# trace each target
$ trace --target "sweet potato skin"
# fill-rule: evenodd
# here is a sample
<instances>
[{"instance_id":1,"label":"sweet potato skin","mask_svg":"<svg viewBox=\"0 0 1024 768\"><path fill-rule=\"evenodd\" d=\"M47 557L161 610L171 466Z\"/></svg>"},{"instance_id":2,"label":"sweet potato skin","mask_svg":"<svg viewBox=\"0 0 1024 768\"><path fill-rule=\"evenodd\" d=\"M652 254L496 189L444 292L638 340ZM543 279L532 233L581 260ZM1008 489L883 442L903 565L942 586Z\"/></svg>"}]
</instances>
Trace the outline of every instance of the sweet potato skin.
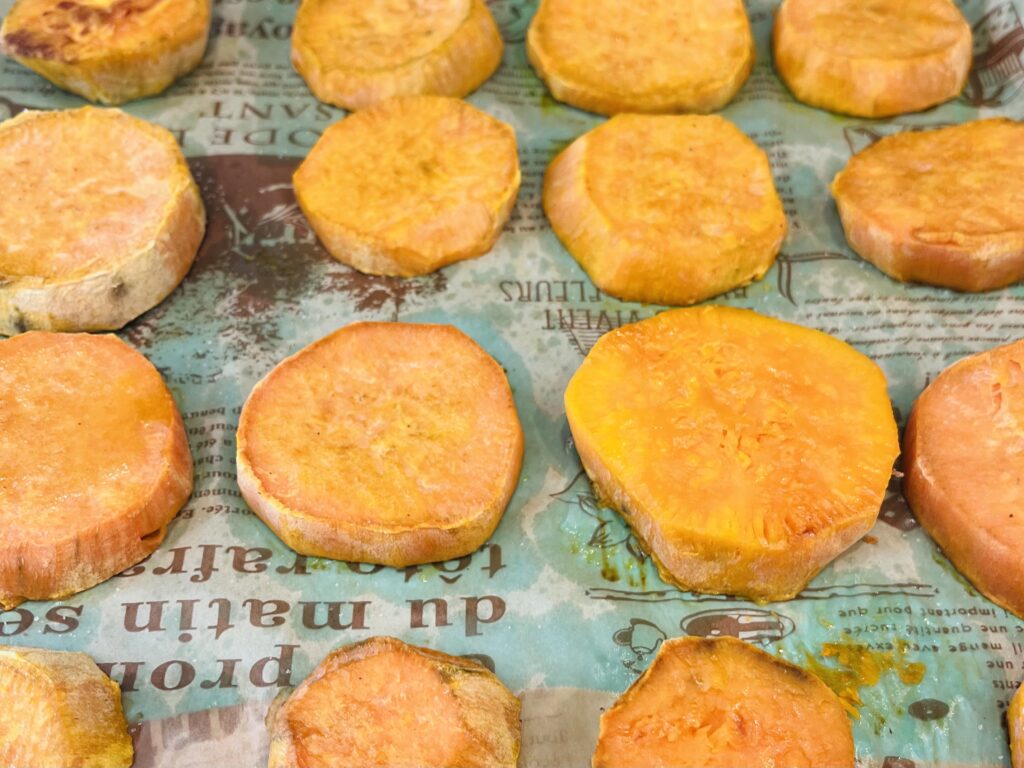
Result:
<instances>
[{"instance_id":1,"label":"sweet potato skin","mask_svg":"<svg viewBox=\"0 0 1024 768\"><path fill-rule=\"evenodd\" d=\"M476 662L408 644L392 637L375 637L332 651L295 691L278 699L266 715L271 739L269 768L515 768L520 750L520 703L493 674ZM407 709L420 695L425 696L429 711ZM332 682L346 688L340 697L330 688Z\"/></svg>"},{"instance_id":2,"label":"sweet potato skin","mask_svg":"<svg viewBox=\"0 0 1024 768\"><path fill-rule=\"evenodd\" d=\"M732 637L704 638L683 637L665 641L647 671L602 715L599 738L592 760L592 768L783 768L854 768L855 753L850 723L838 698L817 676Z\"/></svg>"},{"instance_id":3,"label":"sweet potato skin","mask_svg":"<svg viewBox=\"0 0 1024 768\"><path fill-rule=\"evenodd\" d=\"M363 109L392 97L429 94L461 98L473 92L493 74L501 62L504 44L494 19L484 0L467 0L465 17L450 36L434 49L424 52L404 50L405 57L395 54L400 60L369 67L355 60L351 67L335 66L325 62L328 52L312 39L324 21L324 0L306 0L298 9L292 41L291 62L318 100L351 110Z\"/></svg>"},{"instance_id":4,"label":"sweet potato skin","mask_svg":"<svg viewBox=\"0 0 1024 768\"><path fill-rule=\"evenodd\" d=\"M14 723L6 722L0 714L0 764L6 768L112 768L129 768L133 761L133 748L122 709L120 687L103 674L87 654L29 648L0 646L0 694L10 695L3 715L15 719ZM21 715L37 718L26 733L18 719Z\"/></svg>"},{"instance_id":5,"label":"sweet potato skin","mask_svg":"<svg viewBox=\"0 0 1024 768\"><path fill-rule=\"evenodd\" d=\"M904 493L918 520L955 565L986 597L1020 617L1024 617L1024 572L1020 567L1020 554L1024 541L1024 516L1019 512L1024 497L1019 480L1024 473L1019 434L1024 421L1021 404L1024 399L1024 341L1019 341L962 359L945 369L919 396L908 420L904 440Z\"/></svg>"},{"instance_id":6,"label":"sweet potato skin","mask_svg":"<svg viewBox=\"0 0 1024 768\"><path fill-rule=\"evenodd\" d=\"M907 132L889 136L854 156L834 180L831 187L848 242L857 253L896 280L929 284L970 292L987 291L1012 284L1024 277L1024 225L1016 207L1024 171L1024 126L1010 119L994 118L931 130Z\"/></svg>"},{"instance_id":7,"label":"sweet potato skin","mask_svg":"<svg viewBox=\"0 0 1024 768\"><path fill-rule=\"evenodd\" d=\"M149 361L116 337L30 332L0 342L0 492L0 605L8 609L27 599L59 599L94 586L150 555L162 542L168 524L192 493L192 460L181 417L166 385ZM95 456L97 434L136 448L122 454L127 466ZM89 397L110 397L115 390L122 403L92 402ZM123 472L132 472L131 480L124 479Z\"/></svg>"},{"instance_id":8,"label":"sweet potato skin","mask_svg":"<svg viewBox=\"0 0 1024 768\"><path fill-rule=\"evenodd\" d=\"M602 500L621 513L654 559L664 580L686 590L743 596L759 601L791 599L818 571L867 532L875 522L898 450L897 430L886 391L885 376L875 364L840 341L821 333L738 309L706 306L667 312L602 336L568 385L565 398L567 416L581 461ZM837 369L857 387L840 394L821 374ZM820 436L832 429L832 442L822 445Z\"/></svg>"},{"instance_id":9,"label":"sweet potato skin","mask_svg":"<svg viewBox=\"0 0 1024 768\"><path fill-rule=\"evenodd\" d=\"M519 481L524 441L511 391L500 365L466 335L451 326L373 322L352 324L312 344L281 363L253 389L240 417L237 448L238 484L248 504L286 544L302 554L401 567L462 557L482 545L496 528ZM261 424L272 418L280 381L306 382L306 365L315 371L335 360L351 360L350 368L339 368L338 377L354 381L352 395L365 415L367 398L376 397L388 381L413 365L427 364L424 355L462 366L463 379L471 372L480 389L459 418L478 418L482 436L470 439L478 455L485 458L490 468L482 487L470 486L466 477L457 490L466 493L465 503L457 503L450 482L436 474L445 470L436 465L423 469L427 486L402 499L391 496L392 484L347 475L338 468L374 460L363 448L336 455L339 483L356 483L372 500L350 493L323 494L312 502L308 473L295 459L295 481L282 478L277 450L261 436ZM413 379L409 376L389 404L415 397ZM335 423L342 424L342 417L363 418L345 403ZM334 407L333 395L321 394L319 409ZM396 422L382 415L378 425L385 431ZM370 365L354 358L368 355L381 360ZM389 466L404 466L400 455L388 462ZM357 441L367 436L370 430L358 430ZM446 495L433 486L438 483L450 490ZM458 442L463 451L469 443ZM364 390L355 390L372 380Z\"/></svg>"},{"instance_id":10,"label":"sweet potato skin","mask_svg":"<svg viewBox=\"0 0 1024 768\"><path fill-rule=\"evenodd\" d=\"M785 0L776 12L773 34L774 65L784 83L801 102L834 112L864 117L884 117L923 110L954 98L965 86L971 63L972 41L970 26L950 0L914 0L868 5L857 0ZM922 29L918 35L907 32L916 25ZM906 49L913 44L920 47L912 51Z\"/></svg>"}]
</instances>

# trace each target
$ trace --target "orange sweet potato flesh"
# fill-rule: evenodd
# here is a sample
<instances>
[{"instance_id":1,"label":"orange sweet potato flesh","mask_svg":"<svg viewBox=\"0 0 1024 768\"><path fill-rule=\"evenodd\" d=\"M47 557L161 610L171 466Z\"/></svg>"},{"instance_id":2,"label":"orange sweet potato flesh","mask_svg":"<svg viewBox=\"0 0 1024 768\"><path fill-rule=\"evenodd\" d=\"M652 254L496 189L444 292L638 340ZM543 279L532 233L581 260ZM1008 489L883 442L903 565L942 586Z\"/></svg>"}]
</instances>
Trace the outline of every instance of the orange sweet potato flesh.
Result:
<instances>
[{"instance_id":1,"label":"orange sweet potato flesh","mask_svg":"<svg viewBox=\"0 0 1024 768\"><path fill-rule=\"evenodd\" d=\"M600 733L591 766L597 768L853 768L855 754L850 724L838 697L815 675L734 638L704 639L686 637L665 641L650 667L601 718Z\"/></svg>"},{"instance_id":2,"label":"orange sweet potato flesh","mask_svg":"<svg viewBox=\"0 0 1024 768\"><path fill-rule=\"evenodd\" d=\"M1018 689L1011 702L1007 715L1007 719L1010 737L1011 759L1012 768L1024 768L1024 685Z\"/></svg>"},{"instance_id":3,"label":"orange sweet potato flesh","mask_svg":"<svg viewBox=\"0 0 1024 768\"><path fill-rule=\"evenodd\" d=\"M520 703L490 671L475 662L411 645L390 637L376 637L334 650L294 692L271 708L267 718L271 739L269 768L515 768L520 748Z\"/></svg>"},{"instance_id":4,"label":"orange sweet potato flesh","mask_svg":"<svg viewBox=\"0 0 1024 768\"><path fill-rule=\"evenodd\" d=\"M127 768L132 764L133 748L122 709L120 690L86 654L0 646L0 745L0 765L4 768Z\"/></svg>"},{"instance_id":5,"label":"orange sweet potato flesh","mask_svg":"<svg viewBox=\"0 0 1024 768\"><path fill-rule=\"evenodd\" d=\"M57 599L91 587L150 555L162 541L168 524L191 494L192 462L182 422L174 401L157 370L143 356L114 336L29 332L0 342L0 606L9 608L27 599Z\"/></svg>"},{"instance_id":6,"label":"orange sweet potato flesh","mask_svg":"<svg viewBox=\"0 0 1024 768\"><path fill-rule=\"evenodd\" d=\"M1024 388L1024 340L959 360L940 374L917 399L907 425L904 442L905 495L919 521L955 565L987 598L1024 618L1024 571L1021 567L1021 553L1024 549Z\"/></svg>"},{"instance_id":7,"label":"orange sweet potato flesh","mask_svg":"<svg viewBox=\"0 0 1024 768\"><path fill-rule=\"evenodd\" d=\"M664 579L687 590L746 596L759 601L790 599L825 565L865 534L876 520L898 450L897 431L883 373L873 362L840 340L820 332L739 309L709 306L671 311L604 335L567 386L565 401L568 420L582 462L602 499L621 512L654 558Z\"/></svg>"},{"instance_id":8,"label":"orange sweet potato flesh","mask_svg":"<svg viewBox=\"0 0 1024 768\"><path fill-rule=\"evenodd\" d=\"M247 502L284 542L302 554L400 567L461 557L480 547L496 528L518 482L523 452L523 436L510 387L501 366L470 338L452 326L397 323L353 323L320 340L282 362L254 388L242 412L238 434L239 485Z\"/></svg>"}]
</instances>

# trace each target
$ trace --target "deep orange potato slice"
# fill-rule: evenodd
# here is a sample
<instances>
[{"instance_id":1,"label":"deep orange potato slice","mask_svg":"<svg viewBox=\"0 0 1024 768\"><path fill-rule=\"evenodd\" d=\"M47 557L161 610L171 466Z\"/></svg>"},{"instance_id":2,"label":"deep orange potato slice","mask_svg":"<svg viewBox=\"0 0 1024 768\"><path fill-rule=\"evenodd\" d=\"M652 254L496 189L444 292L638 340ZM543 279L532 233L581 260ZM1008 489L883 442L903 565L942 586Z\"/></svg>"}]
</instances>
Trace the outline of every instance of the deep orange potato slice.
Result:
<instances>
[{"instance_id":1,"label":"deep orange potato slice","mask_svg":"<svg viewBox=\"0 0 1024 768\"><path fill-rule=\"evenodd\" d=\"M919 521L955 565L987 598L1024 618L1024 570L1021 566L1021 553L1024 549L1024 488L1021 484L1024 477L1024 340L961 359L942 372L920 395L910 415L904 437L904 494Z\"/></svg>"},{"instance_id":2,"label":"deep orange potato slice","mask_svg":"<svg viewBox=\"0 0 1024 768\"><path fill-rule=\"evenodd\" d=\"M599 340L570 381L565 394L566 413L582 463L602 500L620 512L652 555L664 580L693 591L739 595L760 601L788 599L796 595L819 570L864 535L875 523L898 450L897 431L883 373L873 362L843 342L823 333L740 309L708 306L670 311L608 333Z\"/></svg>"},{"instance_id":3,"label":"deep orange potato slice","mask_svg":"<svg viewBox=\"0 0 1024 768\"><path fill-rule=\"evenodd\" d=\"M839 698L814 674L734 638L704 639L686 637L666 640L646 672L602 715L599 738L592 762L593 768L853 768L856 757L850 724Z\"/></svg>"},{"instance_id":4,"label":"deep orange potato slice","mask_svg":"<svg viewBox=\"0 0 1024 768\"><path fill-rule=\"evenodd\" d=\"M31 332L0 342L0 606L10 608L25 600L59 599L96 585L150 555L162 542L167 525L192 493L192 462L183 425L175 404L159 373L143 356L115 337Z\"/></svg>"},{"instance_id":5,"label":"deep orange potato slice","mask_svg":"<svg viewBox=\"0 0 1024 768\"><path fill-rule=\"evenodd\" d=\"M831 111L864 117L884 117L926 109L958 96L966 83L972 60L972 38L970 26L952 0L783 0L776 14L773 36L773 48L776 71L799 101Z\"/></svg>"},{"instance_id":6,"label":"deep orange potato slice","mask_svg":"<svg viewBox=\"0 0 1024 768\"><path fill-rule=\"evenodd\" d=\"M350 110L362 109L392 97L430 94L462 98L475 90L495 72L502 59L504 41L484 0L391 0L387 2L367 2L363 0L302 0L296 18L292 41L292 64L318 99Z\"/></svg>"},{"instance_id":7,"label":"deep orange potato slice","mask_svg":"<svg viewBox=\"0 0 1024 768\"><path fill-rule=\"evenodd\" d=\"M788 227L766 154L730 122L717 116L664 116L618 115L575 141L552 161L545 179L543 201L545 212L556 234L601 290L624 300L664 304L692 304L761 278L774 262Z\"/></svg>"},{"instance_id":8,"label":"deep orange potato slice","mask_svg":"<svg viewBox=\"0 0 1024 768\"><path fill-rule=\"evenodd\" d=\"M625 112L647 113L710 112L726 106L746 80L754 64L755 47L743 0L645 0L641 3L623 3L618 0L542 0L531 22L527 38L528 59L556 99L585 110L610 115Z\"/></svg>"},{"instance_id":9,"label":"deep orange potato slice","mask_svg":"<svg viewBox=\"0 0 1024 768\"><path fill-rule=\"evenodd\" d=\"M366 273L406 276L423 275L457 261L481 256L492 248L509 216L519 188L520 174L514 130L509 126L461 100L432 96L393 99L349 116L327 129L294 175L295 192L303 211L327 250L336 259Z\"/></svg>"},{"instance_id":10,"label":"deep orange potato slice","mask_svg":"<svg viewBox=\"0 0 1024 768\"><path fill-rule=\"evenodd\" d=\"M1012 700L1008 711L1007 718L1010 736L1011 758L1012 768L1024 768L1024 685L1017 690Z\"/></svg>"},{"instance_id":11,"label":"deep orange potato slice","mask_svg":"<svg viewBox=\"0 0 1024 768\"><path fill-rule=\"evenodd\" d=\"M68 331L117 329L163 300L181 282L196 256L205 228L205 211L197 187L175 139L167 130L117 110L87 107L75 110L44 112L28 111L0 124L0 258L0 335L10 335L30 329Z\"/></svg>"},{"instance_id":12,"label":"deep orange potato slice","mask_svg":"<svg viewBox=\"0 0 1024 768\"><path fill-rule=\"evenodd\" d=\"M937 130L907 132L889 136L853 157L831 185L849 244L857 253L896 280L928 283L963 291L985 291L1015 283L1024 277L1024 215L1020 201L1024 198L1024 124L1002 118L976 121Z\"/></svg>"},{"instance_id":13,"label":"deep orange potato slice","mask_svg":"<svg viewBox=\"0 0 1024 768\"><path fill-rule=\"evenodd\" d=\"M120 688L102 672L87 654L28 648L0 646L0 698L5 704L0 710L0 764L6 768L129 768L133 761L133 748L122 709Z\"/></svg>"},{"instance_id":14,"label":"deep orange potato slice","mask_svg":"<svg viewBox=\"0 0 1024 768\"><path fill-rule=\"evenodd\" d=\"M520 704L495 675L473 661L406 644L391 637L375 637L363 642L343 647L331 652L301 685L268 713L267 722L271 740L269 768L515 768L520 748Z\"/></svg>"},{"instance_id":15,"label":"deep orange potato slice","mask_svg":"<svg viewBox=\"0 0 1024 768\"><path fill-rule=\"evenodd\" d=\"M254 388L241 413L238 435L238 485L249 505L288 546L303 554L397 566L439 561L466 555L482 545L494 531L517 484L522 461L523 437L509 384L500 365L470 338L452 326L371 322L348 325L283 361Z\"/></svg>"},{"instance_id":16,"label":"deep orange potato slice","mask_svg":"<svg viewBox=\"0 0 1024 768\"><path fill-rule=\"evenodd\" d=\"M205 50L211 19L211 0L16 0L0 29L0 43L7 54L60 87L95 102L118 104L160 93L176 80L198 66Z\"/></svg>"}]
</instances>

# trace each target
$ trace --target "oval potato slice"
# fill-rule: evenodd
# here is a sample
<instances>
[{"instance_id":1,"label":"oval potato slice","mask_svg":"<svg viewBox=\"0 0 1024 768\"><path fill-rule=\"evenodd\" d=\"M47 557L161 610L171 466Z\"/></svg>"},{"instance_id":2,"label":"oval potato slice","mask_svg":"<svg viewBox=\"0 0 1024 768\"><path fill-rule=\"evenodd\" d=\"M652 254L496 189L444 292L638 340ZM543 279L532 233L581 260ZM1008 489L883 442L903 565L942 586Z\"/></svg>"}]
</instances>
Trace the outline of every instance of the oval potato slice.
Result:
<instances>
[{"instance_id":1,"label":"oval potato slice","mask_svg":"<svg viewBox=\"0 0 1024 768\"><path fill-rule=\"evenodd\" d=\"M243 409L238 430L238 481L247 503L288 546L302 554L400 567L461 557L480 547L495 529L516 486L523 455L523 437L510 388L501 366L465 334L451 326L368 322L348 325L283 361L255 386Z\"/></svg>"},{"instance_id":2,"label":"oval potato slice","mask_svg":"<svg viewBox=\"0 0 1024 768\"><path fill-rule=\"evenodd\" d=\"M30 329L68 331L117 329L163 300L183 279L196 256L205 228L205 213L198 189L170 132L117 110L86 107L78 110L23 113L0 126L0 224L0 334L10 335Z\"/></svg>"},{"instance_id":3,"label":"oval potato slice","mask_svg":"<svg viewBox=\"0 0 1024 768\"><path fill-rule=\"evenodd\" d=\"M129 768L133 761L133 748L122 709L120 688L102 672L87 654L29 648L0 646L0 698L5 704L0 710L0 766L17 768Z\"/></svg>"},{"instance_id":4,"label":"oval potato slice","mask_svg":"<svg viewBox=\"0 0 1024 768\"><path fill-rule=\"evenodd\" d=\"M1011 702L1007 716L1010 736L1011 762L1012 768L1024 768L1024 686L1018 688Z\"/></svg>"},{"instance_id":5,"label":"oval potato slice","mask_svg":"<svg viewBox=\"0 0 1024 768\"><path fill-rule=\"evenodd\" d=\"M667 640L643 675L601 717L600 734L591 765L598 768L853 768L856 759L851 726L839 698L814 674L734 638L703 639L687 637Z\"/></svg>"},{"instance_id":6,"label":"oval potato slice","mask_svg":"<svg viewBox=\"0 0 1024 768\"><path fill-rule=\"evenodd\" d=\"M349 116L327 129L294 175L294 189L303 211L328 252L336 259L365 273L404 276L426 275L456 261L477 257L491 250L509 216L520 186L520 172L513 128L458 99L424 96L394 99Z\"/></svg>"},{"instance_id":7,"label":"oval potato slice","mask_svg":"<svg viewBox=\"0 0 1024 768\"><path fill-rule=\"evenodd\" d=\"M750 75L756 54L753 39L743 0L649 0L627 4L617 0L541 0L527 34L527 52L530 63L556 99L585 110L610 115L625 112L653 113L710 112L726 106Z\"/></svg>"},{"instance_id":8,"label":"oval potato slice","mask_svg":"<svg viewBox=\"0 0 1024 768\"><path fill-rule=\"evenodd\" d=\"M956 97L965 86L972 59L972 37L970 27L952 0L783 0L776 14L772 40L776 71L798 100L810 105L835 112L864 117L884 117L923 110Z\"/></svg>"},{"instance_id":9,"label":"oval potato slice","mask_svg":"<svg viewBox=\"0 0 1024 768\"><path fill-rule=\"evenodd\" d=\"M0 43L7 54L61 88L95 102L118 104L160 93L175 81L198 66L204 54L211 21L211 0L16 0L0 29Z\"/></svg>"},{"instance_id":10,"label":"oval potato slice","mask_svg":"<svg viewBox=\"0 0 1024 768\"><path fill-rule=\"evenodd\" d=\"M793 598L819 570L864 535L876 520L898 450L897 431L883 373L873 362L840 340L823 333L740 309L709 306L669 311L610 332L597 342L569 383L565 395L567 417L580 458L601 499L622 514L655 561L663 578L685 590L747 597L760 602Z\"/></svg>"},{"instance_id":11,"label":"oval potato slice","mask_svg":"<svg viewBox=\"0 0 1024 768\"><path fill-rule=\"evenodd\" d=\"M143 356L115 337L31 332L0 342L0 606L10 608L25 600L59 599L96 585L150 555L162 541L168 524L192 493L192 462L183 426L176 404L158 372Z\"/></svg>"},{"instance_id":12,"label":"oval potato slice","mask_svg":"<svg viewBox=\"0 0 1024 768\"><path fill-rule=\"evenodd\" d=\"M887 137L854 156L831 185L849 245L864 258L896 280L925 283L965 291L985 291L1016 283L1024 274L1024 124L1002 118L976 121L937 130L906 132Z\"/></svg>"},{"instance_id":13,"label":"oval potato slice","mask_svg":"<svg viewBox=\"0 0 1024 768\"><path fill-rule=\"evenodd\" d=\"M515 768L520 748L520 704L495 675L476 662L411 645L390 637L376 637L332 651L300 686L283 701L279 699L266 716L271 739L269 768Z\"/></svg>"},{"instance_id":14,"label":"oval potato slice","mask_svg":"<svg viewBox=\"0 0 1024 768\"><path fill-rule=\"evenodd\" d=\"M625 300L664 304L692 304L761 278L774 262L788 226L765 153L730 122L717 116L661 116L619 115L579 138L553 160L545 177L543 206L554 231L601 291Z\"/></svg>"},{"instance_id":15,"label":"oval potato slice","mask_svg":"<svg viewBox=\"0 0 1024 768\"><path fill-rule=\"evenodd\" d=\"M1024 545L1024 488L1020 485L1024 474L1024 341L1019 341L959 360L941 373L920 395L913 408L904 436L904 493L917 518L954 564L987 598L1024 618L1024 570L1020 558Z\"/></svg>"},{"instance_id":16,"label":"oval potato slice","mask_svg":"<svg viewBox=\"0 0 1024 768\"><path fill-rule=\"evenodd\" d=\"M502 59L504 41L484 0L392 0L388 2L367 2L363 0L303 0L296 16L292 42L292 63L318 100L351 110L361 109L392 97L425 94L462 97L477 89L494 73Z\"/></svg>"}]
</instances>

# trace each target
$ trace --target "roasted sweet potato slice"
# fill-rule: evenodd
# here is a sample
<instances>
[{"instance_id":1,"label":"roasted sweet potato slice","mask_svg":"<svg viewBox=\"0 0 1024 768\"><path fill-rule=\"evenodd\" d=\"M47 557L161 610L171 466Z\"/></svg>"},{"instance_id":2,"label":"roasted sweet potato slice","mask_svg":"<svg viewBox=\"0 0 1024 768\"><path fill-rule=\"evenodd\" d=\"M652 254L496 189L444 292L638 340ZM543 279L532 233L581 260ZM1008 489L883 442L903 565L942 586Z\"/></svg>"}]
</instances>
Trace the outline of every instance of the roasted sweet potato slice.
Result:
<instances>
[{"instance_id":1,"label":"roasted sweet potato slice","mask_svg":"<svg viewBox=\"0 0 1024 768\"><path fill-rule=\"evenodd\" d=\"M1024 768L1024 685L1018 689L1011 702L1007 715L1010 740L1011 760L1012 768Z\"/></svg>"},{"instance_id":2,"label":"roasted sweet potato slice","mask_svg":"<svg viewBox=\"0 0 1024 768\"><path fill-rule=\"evenodd\" d=\"M192 492L192 462L182 422L173 399L158 372L143 356L115 337L31 332L0 342L0 606L9 608L27 599L56 599L87 589L145 558L161 543L167 525Z\"/></svg>"},{"instance_id":3,"label":"roasted sweet potato slice","mask_svg":"<svg viewBox=\"0 0 1024 768\"><path fill-rule=\"evenodd\" d=\"M546 214L557 235L602 291L626 300L665 304L691 304L760 279L774 262L788 227L766 154L730 122L717 116L663 116L619 115L573 142L551 162L545 180L543 202Z\"/></svg>"},{"instance_id":4,"label":"roasted sweet potato slice","mask_svg":"<svg viewBox=\"0 0 1024 768\"><path fill-rule=\"evenodd\" d=\"M1021 554L1024 549L1024 408L1024 340L961 359L942 372L920 395L910 415L904 437L904 494L919 521L955 565L987 598L1024 618L1024 569L1021 565Z\"/></svg>"},{"instance_id":5,"label":"roasted sweet potato slice","mask_svg":"<svg viewBox=\"0 0 1024 768\"><path fill-rule=\"evenodd\" d=\"M520 703L492 672L473 661L414 646L390 637L376 637L332 651L295 691L274 705L266 718L271 739L269 768L515 768L520 748Z\"/></svg>"},{"instance_id":6,"label":"roasted sweet potato slice","mask_svg":"<svg viewBox=\"0 0 1024 768\"><path fill-rule=\"evenodd\" d=\"M666 640L648 669L601 718L600 734L592 762L593 768L854 768L855 751L850 724L839 698L815 675L734 638L704 639L686 637Z\"/></svg>"},{"instance_id":7,"label":"roasted sweet potato slice","mask_svg":"<svg viewBox=\"0 0 1024 768\"><path fill-rule=\"evenodd\" d=\"M923 110L958 96L966 82L972 59L971 28L952 0L784 0L776 13L773 41L775 68L798 100L827 110L864 117L882 117Z\"/></svg>"},{"instance_id":8,"label":"roasted sweet potato slice","mask_svg":"<svg viewBox=\"0 0 1024 768\"><path fill-rule=\"evenodd\" d=\"M432 94L462 98L476 89L493 74L502 60L503 40L484 0L439 0L427 3L417 0L392 0L388 2L366 2L362 0L303 0L296 17L292 41L292 62L317 99L351 110L358 110L396 96Z\"/></svg>"},{"instance_id":9,"label":"roasted sweet potato slice","mask_svg":"<svg viewBox=\"0 0 1024 768\"><path fill-rule=\"evenodd\" d=\"M1024 124L1006 119L987 119L935 130L906 132L885 138L853 157L831 186L849 244L858 254L897 280L927 283L964 291L983 291L1005 286L1024 278L1024 220L1019 203L1024 192Z\"/></svg>"},{"instance_id":10,"label":"roasted sweet potato slice","mask_svg":"<svg viewBox=\"0 0 1024 768\"><path fill-rule=\"evenodd\" d=\"M645 113L710 112L725 106L744 83L753 67L755 52L750 26L742 0L646 0L641 3L623 3L618 0L542 0L530 25L527 38L527 52L530 62L555 98L582 109L610 115L625 112Z\"/></svg>"},{"instance_id":11,"label":"roasted sweet potato slice","mask_svg":"<svg viewBox=\"0 0 1024 768\"><path fill-rule=\"evenodd\" d=\"M205 50L211 17L211 0L16 0L0 29L0 41L6 53L60 87L93 101L116 104L160 93L176 80L198 66Z\"/></svg>"},{"instance_id":12,"label":"roasted sweet potato slice","mask_svg":"<svg viewBox=\"0 0 1024 768\"><path fill-rule=\"evenodd\" d=\"M670 311L606 334L597 343L569 383L565 396L567 417L582 462L602 500L620 511L654 558L664 579L687 590L741 595L761 601L791 599L825 565L865 534L876 520L898 450L897 431L882 371L871 361L841 341L823 333L740 309L707 306Z\"/></svg>"},{"instance_id":13,"label":"roasted sweet potato slice","mask_svg":"<svg viewBox=\"0 0 1024 768\"><path fill-rule=\"evenodd\" d=\"M491 250L508 218L519 188L520 176L514 131L510 126L457 99L430 96L393 99L347 117L326 130L294 175L294 189L303 211L328 252L338 260L366 273L406 276L423 275L460 260L477 257Z\"/></svg>"},{"instance_id":14,"label":"roasted sweet potato slice","mask_svg":"<svg viewBox=\"0 0 1024 768\"><path fill-rule=\"evenodd\" d=\"M86 654L4 646L0 646L0 745L0 766L7 768L128 768L133 763L133 748L122 709L120 688L105 675Z\"/></svg>"},{"instance_id":15,"label":"roasted sweet potato slice","mask_svg":"<svg viewBox=\"0 0 1024 768\"><path fill-rule=\"evenodd\" d=\"M399 566L444 560L468 554L483 544L495 529L516 486L523 454L523 437L509 385L500 365L465 334L451 326L395 323L358 323L346 326L285 360L255 387L243 409L238 430L238 481L246 501L284 542L302 554Z\"/></svg>"},{"instance_id":16,"label":"roasted sweet potato slice","mask_svg":"<svg viewBox=\"0 0 1024 768\"><path fill-rule=\"evenodd\" d=\"M0 259L0 335L11 335L28 329L65 331L117 329L163 300L181 282L196 256L205 228L205 213L199 192L177 143L167 130L117 110L88 107L76 110L44 112L29 111L0 124Z\"/></svg>"}]
</instances>

